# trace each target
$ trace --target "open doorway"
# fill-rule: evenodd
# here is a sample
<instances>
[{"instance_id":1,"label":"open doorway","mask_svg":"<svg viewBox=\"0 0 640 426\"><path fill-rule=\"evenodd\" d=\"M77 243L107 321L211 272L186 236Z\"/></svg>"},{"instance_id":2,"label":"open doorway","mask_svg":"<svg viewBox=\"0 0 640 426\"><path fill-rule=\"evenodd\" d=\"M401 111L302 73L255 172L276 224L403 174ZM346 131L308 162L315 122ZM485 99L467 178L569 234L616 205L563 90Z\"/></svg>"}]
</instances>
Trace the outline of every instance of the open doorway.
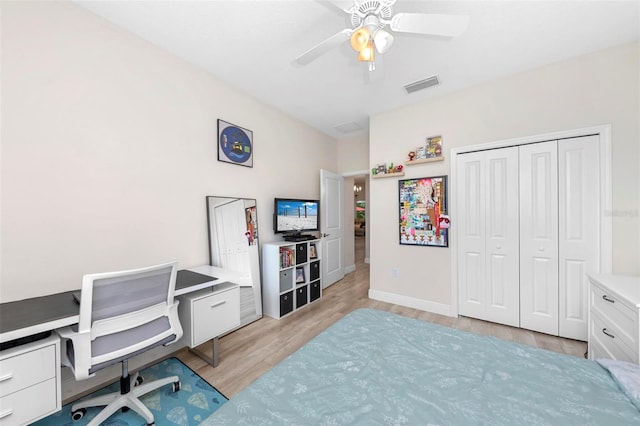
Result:
<instances>
[{"instance_id":1,"label":"open doorway","mask_svg":"<svg viewBox=\"0 0 640 426\"><path fill-rule=\"evenodd\" d=\"M367 184L368 176L355 176L353 188L354 200L353 210L354 214L354 260L356 265L360 262L364 262L366 257L367 225Z\"/></svg>"},{"instance_id":2,"label":"open doorway","mask_svg":"<svg viewBox=\"0 0 640 426\"><path fill-rule=\"evenodd\" d=\"M363 172L344 175L344 200L345 238L343 247L344 251L345 265L345 274L355 270L357 265L369 262L369 240L368 213L370 206L368 206L369 194L369 175Z\"/></svg>"}]
</instances>

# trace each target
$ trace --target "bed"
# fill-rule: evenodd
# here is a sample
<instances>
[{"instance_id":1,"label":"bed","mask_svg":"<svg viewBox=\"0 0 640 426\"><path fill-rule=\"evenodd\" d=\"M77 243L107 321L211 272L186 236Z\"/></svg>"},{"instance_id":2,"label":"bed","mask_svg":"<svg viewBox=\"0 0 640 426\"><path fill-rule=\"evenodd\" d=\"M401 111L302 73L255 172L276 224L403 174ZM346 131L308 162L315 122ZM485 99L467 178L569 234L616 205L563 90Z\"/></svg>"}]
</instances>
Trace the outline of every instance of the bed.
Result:
<instances>
[{"instance_id":1,"label":"bed","mask_svg":"<svg viewBox=\"0 0 640 426\"><path fill-rule=\"evenodd\" d=\"M588 425L640 425L640 392L632 386L621 387L616 374L632 382L640 377L636 365L615 362L603 363L509 342L496 338L477 335L374 309L359 309L348 314L240 392L204 421L202 425L462 425Z\"/></svg>"}]
</instances>

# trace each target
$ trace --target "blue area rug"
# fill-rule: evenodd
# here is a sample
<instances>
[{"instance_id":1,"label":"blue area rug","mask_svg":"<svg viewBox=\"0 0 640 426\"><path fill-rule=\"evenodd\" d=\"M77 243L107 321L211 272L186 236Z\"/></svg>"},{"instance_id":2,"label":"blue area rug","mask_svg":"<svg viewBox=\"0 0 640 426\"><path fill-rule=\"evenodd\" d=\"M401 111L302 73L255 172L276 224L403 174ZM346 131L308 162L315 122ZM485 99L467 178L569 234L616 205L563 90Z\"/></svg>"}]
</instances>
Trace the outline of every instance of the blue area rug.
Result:
<instances>
[{"instance_id":1,"label":"blue area rug","mask_svg":"<svg viewBox=\"0 0 640 426\"><path fill-rule=\"evenodd\" d=\"M180 376L181 386L180 392L172 393L172 384L166 385L141 397L142 402L147 406L154 415L156 426L171 425L189 426L199 424L228 400L225 396L176 358L170 358L159 363L140 371L145 381L149 382L159 378L175 375ZM71 418L71 403L62 407L61 411L45 418L33 424L39 426L85 426L102 408L88 408L86 414L81 420L74 422ZM108 426L146 426L146 421L132 410L121 412L113 415L103 425ZM81 399L83 399L120 390L117 382Z\"/></svg>"}]
</instances>

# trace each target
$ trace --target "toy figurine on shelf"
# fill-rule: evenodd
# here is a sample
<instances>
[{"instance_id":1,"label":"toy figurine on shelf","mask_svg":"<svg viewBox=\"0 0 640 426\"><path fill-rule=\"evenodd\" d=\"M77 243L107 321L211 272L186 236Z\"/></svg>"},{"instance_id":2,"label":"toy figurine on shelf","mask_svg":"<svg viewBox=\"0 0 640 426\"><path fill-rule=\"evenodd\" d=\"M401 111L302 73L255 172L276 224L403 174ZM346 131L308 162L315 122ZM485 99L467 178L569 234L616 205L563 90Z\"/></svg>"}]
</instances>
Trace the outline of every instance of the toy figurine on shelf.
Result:
<instances>
[{"instance_id":1,"label":"toy figurine on shelf","mask_svg":"<svg viewBox=\"0 0 640 426\"><path fill-rule=\"evenodd\" d=\"M410 151L408 154L409 161L413 161L415 157L415 155L416 155L414 151Z\"/></svg>"},{"instance_id":2,"label":"toy figurine on shelf","mask_svg":"<svg viewBox=\"0 0 640 426\"><path fill-rule=\"evenodd\" d=\"M394 168L393 163L390 163L389 166L388 171L389 173L393 173L394 172Z\"/></svg>"},{"instance_id":3,"label":"toy figurine on shelf","mask_svg":"<svg viewBox=\"0 0 640 426\"><path fill-rule=\"evenodd\" d=\"M395 167L395 172L402 172L403 168L403 166L404 165L400 164Z\"/></svg>"}]
</instances>

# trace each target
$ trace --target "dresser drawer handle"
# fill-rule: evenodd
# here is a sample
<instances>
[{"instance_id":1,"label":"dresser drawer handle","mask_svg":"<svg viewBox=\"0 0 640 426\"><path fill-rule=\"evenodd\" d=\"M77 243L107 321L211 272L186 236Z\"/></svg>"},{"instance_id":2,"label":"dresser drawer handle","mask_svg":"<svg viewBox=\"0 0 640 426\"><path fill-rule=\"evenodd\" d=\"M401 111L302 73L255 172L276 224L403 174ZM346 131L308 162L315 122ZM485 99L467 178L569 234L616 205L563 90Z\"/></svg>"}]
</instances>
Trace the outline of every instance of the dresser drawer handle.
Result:
<instances>
[{"instance_id":1,"label":"dresser drawer handle","mask_svg":"<svg viewBox=\"0 0 640 426\"><path fill-rule=\"evenodd\" d=\"M608 298L607 295L604 295L602 296L603 300L604 300L611 303L615 303L615 300Z\"/></svg>"},{"instance_id":2,"label":"dresser drawer handle","mask_svg":"<svg viewBox=\"0 0 640 426\"><path fill-rule=\"evenodd\" d=\"M0 413L0 419L1 419L5 418L9 416L13 413L12 409L9 409L5 411Z\"/></svg>"},{"instance_id":3,"label":"dresser drawer handle","mask_svg":"<svg viewBox=\"0 0 640 426\"><path fill-rule=\"evenodd\" d=\"M0 382L3 382L12 378L13 376L13 374L11 373L9 373L1 377L0 378Z\"/></svg>"},{"instance_id":4,"label":"dresser drawer handle","mask_svg":"<svg viewBox=\"0 0 640 426\"><path fill-rule=\"evenodd\" d=\"M605 327L604 329L603 327L602 331L604 334L612 338L616 338L615 337L614 335L607 332Z\"/></svg>"},{"instance_id":5,"label":"dresser drawer handle","mask_svg":"<svg viewBox=\"0 0 640 426\"><path fill-rule=\"evenodd\" d=\"M223 301L219 301L211 305L210 308L214 308L222 305L226 303L226 300L221 300Z\"/></svg>"}]
</instances>

